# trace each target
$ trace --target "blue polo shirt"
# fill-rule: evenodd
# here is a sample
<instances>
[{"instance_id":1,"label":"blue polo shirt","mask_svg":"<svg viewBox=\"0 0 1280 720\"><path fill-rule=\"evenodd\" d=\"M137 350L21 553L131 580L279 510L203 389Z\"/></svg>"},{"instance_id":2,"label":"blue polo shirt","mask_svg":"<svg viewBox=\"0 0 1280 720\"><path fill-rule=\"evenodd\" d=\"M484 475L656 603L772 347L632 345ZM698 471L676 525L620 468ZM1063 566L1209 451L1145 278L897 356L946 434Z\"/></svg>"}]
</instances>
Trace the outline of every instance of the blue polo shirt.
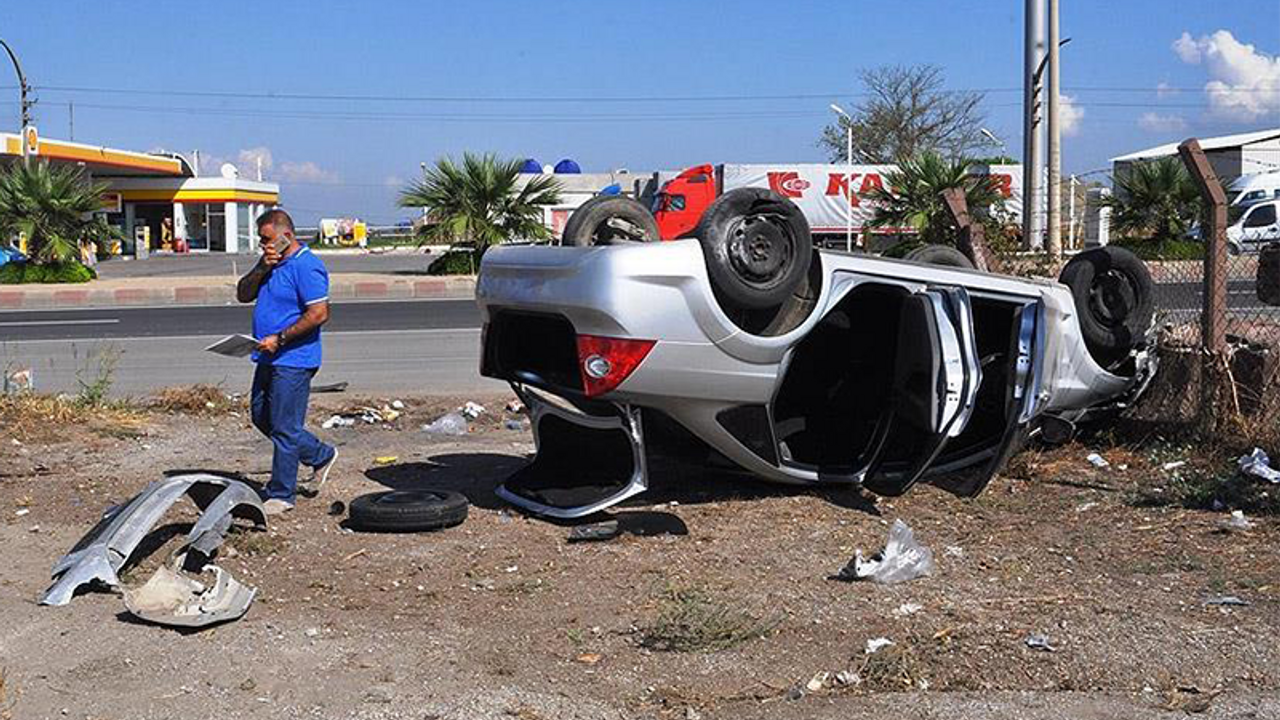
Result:
<instances>
[{"instance_id":1,"label":"blue polo shirt","mask_svg":"<svg viewBox=\"0 0 1280 720\"><path fill-rule=\"evenodd\" d=\"M260 287L253 314L253 336L259 339L279 333L297 322L309 305L328 300L329 280L327 271L322 261L304 245L296 252L284 258L272 270ZM295 368L319 368L322 360L320 327L306 334L291 338L282 350L273 355L255 351L252 357L255 362Z\"/></svg>"}]
</instances>

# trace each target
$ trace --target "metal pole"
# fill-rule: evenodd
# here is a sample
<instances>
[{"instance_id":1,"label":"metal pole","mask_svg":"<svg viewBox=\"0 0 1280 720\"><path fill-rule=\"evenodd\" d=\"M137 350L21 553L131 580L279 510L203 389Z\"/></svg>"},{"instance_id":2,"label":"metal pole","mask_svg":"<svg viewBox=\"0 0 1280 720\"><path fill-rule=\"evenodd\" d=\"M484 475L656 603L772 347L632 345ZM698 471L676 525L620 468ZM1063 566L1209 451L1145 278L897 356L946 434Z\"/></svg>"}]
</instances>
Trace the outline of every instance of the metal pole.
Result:
<instances>
[{"instance_id":1,"label":"metal pole","mask_svg":"<svg viewBox=\"0 0 1280 720\"><path fill-rule=\"evenodd\" d=\"M26 130L30 123L30 108L33 103L28 98L30 88L16 55L8 43L0 38L0 46L3 46L9 56L14 67L19 81L21 121L21 131L23 139L23 154L24 164L28 163L28 150L26 140Z\"/></svg>"},{"instance_id":2,"label":"metal pole","mask_svg":"<svg viewBox=\"0 0 1280 720\"><path fill-rule=\"evenodd\" d=\"M846 202L846 224L847 228L846 251L851 253L853 246L853 186L853 131L852 122L847 122L847 170L846 174L848 186Z\"/></svg>"},{"instance_id":3,"label":"metal pole","mask_svg":"<svg viewBox=\"0 0 1280 720\"><path fill-rule=\"evenodd\" d=\"M1072 250L1076 249L1076 208L1077 178L1073 173L1070 177L1069 190L1069 236L1068 245Z\"/></svg>"},{"instance_id":4,"label":"metal pole","mask_svg":"<svg viewBox=\"0 0 1280 720\"><path fill-rule=\"evenodd\" d=\"M1024 192L1023 203L1023 225L1024 245L1029 249L1041 247L1043 219L1040 213L1041 203L1041 150L1039 134L1039 71L1045 55L1045 41L1043 17L1043 0L1026 0L1025 5L1023 155Z\"/></svg>"},{"instance_id":5,"label":"metal pole","mask_svg":"<svg viewBox=\"0 0 1280 720\"><path fill-rule=\"evenodd\" d=\"M1048 101L1048 181L1047 233L1046 248L1051 258L1060 258L1062 253L1061 234L1061 145L1060 100L1059 0L1049 0L1048 45L1049 60Z\"/></svg>"},{"instance_id":6,"label":"metal pole","mask_svg":"<svg viewBox=\"0 0 1280 720\"><path fill-rule=\"evenodd\" d=\"M74 103L69 101L68 103L69 115L69 140L74 141Z\"/></svg>"}]
</instances>

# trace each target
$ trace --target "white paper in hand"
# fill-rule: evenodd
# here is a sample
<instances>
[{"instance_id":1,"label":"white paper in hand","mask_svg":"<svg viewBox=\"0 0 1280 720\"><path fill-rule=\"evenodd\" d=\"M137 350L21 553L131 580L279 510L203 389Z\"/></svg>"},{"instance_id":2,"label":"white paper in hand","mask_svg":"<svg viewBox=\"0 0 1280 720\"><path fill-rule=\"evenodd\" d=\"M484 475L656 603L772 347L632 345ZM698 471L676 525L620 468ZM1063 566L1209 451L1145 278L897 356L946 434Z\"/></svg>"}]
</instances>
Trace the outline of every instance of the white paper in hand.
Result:
<instances>
[{"instance_id":1,"label":"white paper in hand","mask_svg":"<svg viewBox=\"0 0 1280 720\"><path fill-rule=\"evenodd\" d=\"M258 340L250 336L239 334L228 336L204 349L207 351L230 357L242 358L251 354L258 344Z\"/></svg>"}]
</instances>

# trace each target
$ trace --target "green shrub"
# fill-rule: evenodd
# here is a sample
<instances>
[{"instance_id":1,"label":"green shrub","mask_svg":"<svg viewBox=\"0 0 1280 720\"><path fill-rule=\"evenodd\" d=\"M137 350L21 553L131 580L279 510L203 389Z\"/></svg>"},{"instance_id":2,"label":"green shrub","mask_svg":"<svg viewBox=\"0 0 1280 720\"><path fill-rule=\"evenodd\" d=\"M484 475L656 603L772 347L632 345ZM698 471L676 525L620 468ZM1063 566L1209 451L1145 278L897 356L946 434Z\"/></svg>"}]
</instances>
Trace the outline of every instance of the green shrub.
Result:
<instances>
[{"instance_id":1,"label":"green shrub","mask_svg":"<svg viewBox=\"0 0 1280 720\"><path fill-rule=\"evenodd\" d=\"M1202 260L1204 256L1204 247L1201 242L1194 240L1181 239L1161 241L1149 238L1119 238L1111 243L1129 250L1142 259L1147 261L1160 260Z\"/></svg>"},{"instance_id":2,"label":"green shrub","mask_svg":"<svg viewBox=\"0 0 1280 720\"><path fill-rule=\"evenodd\" d=\"M477 273L480 265L480 255L470 250L450 250L432 262L428 268L428 275L469 275Z\"/></svg>"},{"instance_id":3,"label":"green shrub","mask_svg":"<svg viewBox=\"0 0 1280 720\"><path fill-rule=\"evenodd\" d=\"M9 263L0 267L0 284L67 284L87 282L96 278L97 274L93 269L78 263L66 263L51 265L42 265L28 262L26 263Z\"/></svg>"}]
</instances>

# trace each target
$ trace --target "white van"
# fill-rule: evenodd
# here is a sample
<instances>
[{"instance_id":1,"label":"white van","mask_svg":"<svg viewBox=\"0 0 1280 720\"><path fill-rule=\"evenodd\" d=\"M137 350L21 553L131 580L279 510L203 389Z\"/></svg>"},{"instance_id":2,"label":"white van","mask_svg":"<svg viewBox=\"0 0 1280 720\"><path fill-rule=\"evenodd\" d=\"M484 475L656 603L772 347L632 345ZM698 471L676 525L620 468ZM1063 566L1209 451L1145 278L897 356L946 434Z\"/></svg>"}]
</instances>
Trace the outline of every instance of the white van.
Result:
<instances>
[{"instance_id":1,"label":"white van","mask_svg":"<svg viewBox=\"0 0 1280 720\"><path fill-rule=\"evenodd\" d=\"M1280 199L1255 202L1232 224L1228 227L1226 232L1229 250L1235 254L1258 252L1262 245L1280 240Z\"/></svg>"},{"instance_id":2,"label":"white van","mask_svg":"<svg viewBox=\"0 0 1280 720\"><path fill-rule=\"evenodd\" d=\"M1241 176L1232 190L1235 194L1229 205L1237 208L1246 207L1263 201L1280 199L1280 171Z\"/></svg>"}]
</instances>

